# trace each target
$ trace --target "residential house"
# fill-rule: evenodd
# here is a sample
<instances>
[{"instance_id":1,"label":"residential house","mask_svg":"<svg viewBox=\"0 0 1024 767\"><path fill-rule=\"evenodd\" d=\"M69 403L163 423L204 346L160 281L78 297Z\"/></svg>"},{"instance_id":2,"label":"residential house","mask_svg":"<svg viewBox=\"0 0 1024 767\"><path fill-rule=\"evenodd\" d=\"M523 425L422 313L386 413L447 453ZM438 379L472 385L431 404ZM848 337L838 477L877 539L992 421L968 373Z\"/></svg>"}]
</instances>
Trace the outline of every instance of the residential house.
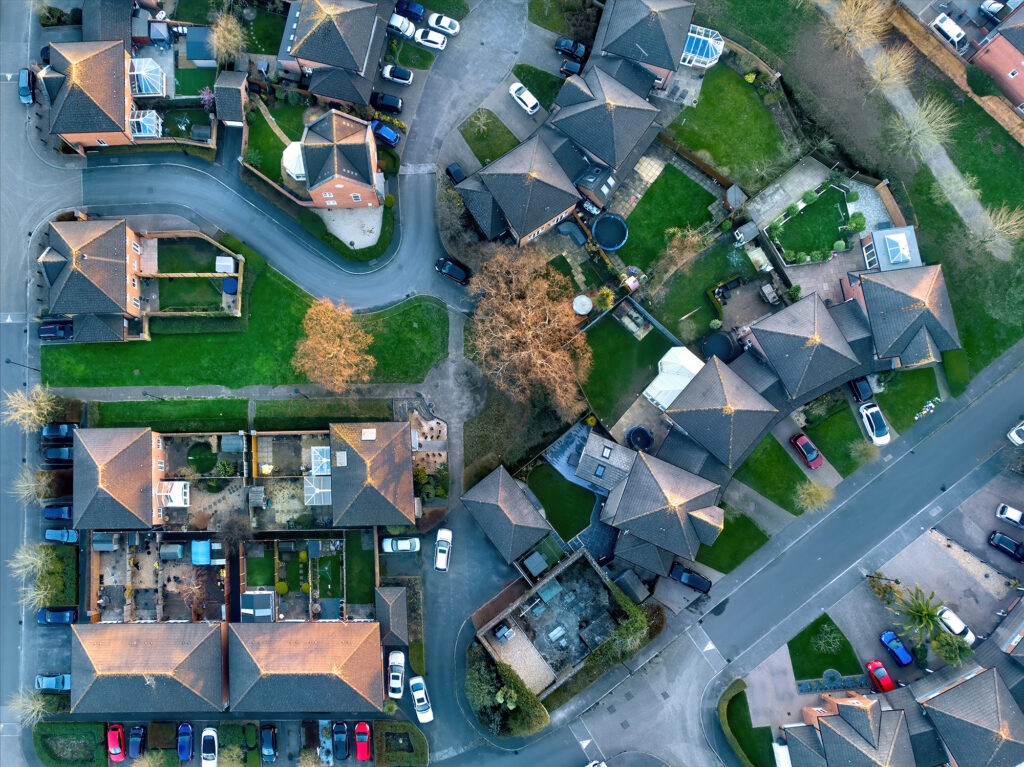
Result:
<instances>
[{"instance_id":1,"label":"residential house","mask_svg":"<svg viewBox=\"0 0 1024 767\"><path fill-rule=\"evenodd\" d=\"M686 0L616 0L602 13L593 48L595 54L602 56L615 55L632 61L649 70L655 77L655 88L666 89L673 74L680 65L695 8L694 4Z\"/></svg>"},{"instance_id":2,"label":"residential house","mask_svg":"<svg viewBox=\"0 0 1024 767\"><path fill-rule=\"evenodd\" d=\"M983 40L979 48L971 59L971 63L989 73L995 80L1000 89L1018 111L1024 116L1024 3L1015 9L996 29Z\"/></svg>"},{"instance_id":3,"label":"residential house","mask_svg":"<svg viewBox=\"0 0 1024 767\"><path fill-rule=\"evenodd\" d=\"M380 641L382 646L400 645L406 647L409 643L408 605L408 589L404 587L387 586L375 588L375 616L380 626L381 637Z\"/></svg>"},{"instance_id":4,"label":"residential house","mask_svg":"<svg viewBox=\"0 0 1024 767\"><path fill-rule=\"evenodd\" d=\"M415 524L417 513L412 474L412 434L408 423L382 423L335 424L330 427L331 487L334 527L359 527Z\"/></svg>"},{"instance_id":5,"label":"residential house","mask_svg":"<svg viewBox=\"0 0 1024 767\"><path fill-rule=\"evenodd\" d=\"M247 79L246 72L226 70L219 74L215 82L214 89L217 118L226 125L232 127L242 127L245 123L245 115L248 98L246 83Z\"/></svg>"},{"instance_id":6,"label":"residential house","mask_svg":"<svg viewBox=\"0 0 1024 767\"><path fill-rule=\"evenodd\" d=\"M383 176L377 170L377 155L376 144L369 123L336 110L331 110L306 126L296 156L298 167L290 167L287 158L285 164L289 174L298 181L305 181L311 200L311 205L320 208L362 208L380 206L383 195ZM287 152L292 152L293 143Z\"/></svg>"},{"instance_id":7,"label":"residential house","mask_svg":"<svg viewBox=\"0 0 1024 767\"><path fill-rule=\"evenodd\" d=\"M510 475L504 467L500 465L461 497L463 502L508 565L513 563L552 531L539 506L527 494L522 485Z\"/></svg>"}]
</instances>

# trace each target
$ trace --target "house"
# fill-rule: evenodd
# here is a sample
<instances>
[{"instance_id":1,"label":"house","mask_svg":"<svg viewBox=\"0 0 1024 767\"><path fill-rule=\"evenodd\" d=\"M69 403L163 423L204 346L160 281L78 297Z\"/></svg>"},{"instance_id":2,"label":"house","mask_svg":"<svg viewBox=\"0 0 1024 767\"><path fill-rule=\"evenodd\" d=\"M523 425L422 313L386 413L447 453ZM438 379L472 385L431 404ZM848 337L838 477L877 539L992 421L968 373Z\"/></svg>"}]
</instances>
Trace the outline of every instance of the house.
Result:
<instances>
[{"instance_id":1,"label":"house","mask_svg":"<svg viewBox=\"0 0 1024 767\"><path fill-rule=\"evenodd\" d=\"M681 63L695 8L694 4L686 0L617 0L607 6L601 17L593 48L594 52L602 56L615 55L632 61L649 70L655 77L655 88L665 89Z\"/></svg>"},{"instance_id":2,"label":"house","mask_svg":"<svg viewBox=\"0 0 1024 767\"><path fill-rule=\"evenodd\" d=\"M245 115L248 98L246 83L247 77L245 72L225 70L219 74L215 82L214 89L217 118L226 125L232 127L242 127L245 123Z\"/></svg>"},{"instance_id":3,"label":"house","mask_svg":"<svg viewBox=\"0 0 1024 767\"><path fill-rule=\"evenodd\" d=\"M408 606L408 588L388 586L375 588L375 616L380 625L381 639L381 646L401 645L406 647L409 643Z\"/></svg>"},{"instance_id":4,"label":"house","mask_svg":"<svg viewBox=\"0 0 1024 767\"><path fill-rule=\"evenodd\" d=\"M479 482L462 497L463 502L508 565L513 563L552 531L540 508L528 497L521 484L512 477L503 466L499 466Z\"/></svg>"},{"instance_id":5,"label":"house","mask_svg":"<svg viewBox=\"0 0 1024 767\"><path fill-rule=\"evenodd\" d=\"M334 527L359 527L415 524L417 517L412 474L412 434L408 423L334 424L330 426L331 488Z\"/></svg>"},{"instance_id":6,"label":"house","mask_svg":"<svg viewBox=\"0 0 1024 767\"><path fill-rule=\"evenodd\" d=\"M143 250L143 239L122 220L89 220L81 218L70 221L52 221L48 227L48 245L38 259L49 289L49 315L69 317L73 323L75 342L124 341L129 321L141 318L140 283L140 256Z\"/></svg>"},{"instance_id":7,"label":"house","mask_svg":"<svg viewBox=\"0 0 1024 767\"><path fill-rule=\"evenodd\" d=\"M971 58L971 62L992 76L1003 93L1007 97L1018 112L1024 115L1024 5L1020 5L989 35L982 42L978 50Z\"/></svg>"},{"instance_id":8,"label":"house","mask_svg":"<svg viewBox=\"0 0 1024 767\"><path fill-rule=\"evenodd\" d=\"M285 151L299 162L290 162L287 156L284 163L289 174L298 181L305 181L311 200L311 205L320 208L363 208L380 206L383 195L383 175L377 172L377 156L376 143L369 123L336 110L331 110L306 126L300 143L290 145Z\"/></svg>"}]
</instances>

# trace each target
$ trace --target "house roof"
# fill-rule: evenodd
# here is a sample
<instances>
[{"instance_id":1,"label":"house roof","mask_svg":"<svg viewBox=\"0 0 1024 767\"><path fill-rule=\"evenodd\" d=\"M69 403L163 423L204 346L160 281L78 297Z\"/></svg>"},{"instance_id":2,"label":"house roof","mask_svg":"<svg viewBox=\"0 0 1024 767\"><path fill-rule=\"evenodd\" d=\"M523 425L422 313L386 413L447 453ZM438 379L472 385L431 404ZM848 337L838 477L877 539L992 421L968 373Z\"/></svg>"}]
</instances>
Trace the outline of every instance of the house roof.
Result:
<instances>
[{"instance_id":1,"label":"house roof","mask_svg":"<svg viewBox=\"0 0 1024 767\"><path fill-rule=\"evenodd\" d=\"M493 196L480 179L479 174L474 174L467 178L455 188L461 197L466 207L487 239L494 239L508 229L508 225L503 216Z\"/></svg>"},{"instance_id":2,"label":"house roof","mask_svg":"<svg viewBox=\"0 0 1024 767\"><path fill-rule=\"evenodd\" d=\"M503 466L499 466L479 482L462 497L462 501L507 563L511 564L551 531L549 523L528 498L522 488Z\"/></svg>"},{"instance_id":3,"label":"house roof","mask_svg":"<svg viewBox=\"0 0 1024 767\"><path fill-rule=\"evenodd\" d=\"M377 4L360 0L303 0L299 13L291 49L293 57L356 72L362 72L371 40L377 8Z\"/></svg>"},{"instance_id":4,"label":"house roof","mask_svg":"<svg viewBox=\"0 0 1024 767\"><path fill-rule=\"evenodd\" d=\"M125 220L94 220L53 221L49 225L49 246L39 259L50 282L50 314L114 313L123 312L127 306L126 276L127 272L127 229Z\"/></svg>"},{"instance_id":5,"label":"house roof","mask_svg":"<svg viewBox=\"0 0 1024 767\"><path fill-rule=\"evenodd\" d=\"M191 61L215 61L216 55L213 45L213 27L197 26L192 27L186 39L185 46L186 58Z\"/></svg>"},{"instance_id":6,"label":"house roof","mask_svg":"<svg viewBox=\"0 0 1024 767\"><path fill-rule=\"evenodd\" d=\"M791 397L796 399L859 365L859 361L840 329L817 294L812 294L752 326L753 335L764 354L775 369Z\"/></svg>"},{"instance_id":7,"label":"house roof","mask_svg":"<svg viewBox=\"0 0 1024 767\"><path fill-rule=\"evenodd\" d=\"M380 627L377 622L329 622L234 623L229 626L228 653L232 710L251 712L291 711L296 712L336 711L375 712L383 708L383 673L381 661Z\"/></svg>"},{"instance_id":8,"label":"house roof","mask_svg":"<svg viewBox=\"0 0 1024 767\"><path fill-rule=\"evenodd\" d=\"M215 712L223 709L220 624L192 623L122 623L118 624L77 624L72 626L71 665L72 686L70 710L74 713L104 713L129 710L140 713L175 713L183 711Z\"/></svg>"},{"instance_id":9,"label":"house roof","mask_svg":"<svg viewBox=\"0 0 1024 767\"><path fill-rule=\"evenodd\" d=\"M594 61L594 66L610 74L619 82L641 97L646 98L657 78L650 70L629 59L614 55L598 56Z\"/></svg>"},{"instance_id":10,"label":"house roof","mask_svg":"<svg viewBox=\"0 0 1024 767\"><path fill-rule=\"evenodd\" d=\"M924 701L923 705L947 747L960 767L1010 767L1024 762L1024 716L995 669L987 669L932 698Z\"/></svg>"},{"instance_id":11,"label":"house roof","mask_svg":"<svg viewBox=\"0 0 1024 767\"><path fill-rule=\"evenodd\" d=\"M335 110L330 110L306 127L302 139L302 153L308 188L312 190L322 185L330 183L338 178L372 186L375 169L371 155L372 134L368 123Z\"/></svg>"},{"instance_id":12,"label":"house roof","mask_svg":"<svg viewBox=\"0 0 1024 767\"><path fill-rule=\"evenodd\" d=\"M617 80L605 70L593 67L583 77L594 97L569 106L564 106L551 115L550 123L608 166L617 167L630 153L659 114L658 108Z\"/></svg>"},{"instance_id":13,"label":"house roof","mask_svg":"<svg viewBox=\"0 0 1024 767\"><path fill-rule=\"evenodd\" d=\"M909 269L881 272L867 272L860 275L862 289L877 353L881 357L899 357L904 367L937 360L939 352L960 348L960 342L941 265L931 265Z\"/></svg>"},{"instance_id":14,"label":"house roof","mask_svg":"<svg viewBox=\"0 0 1024 767\"><path fill-rule=\"evenodd\" d=\"M127 69L127 55L123 41L114 41L55 43L50 44L50 72L44 77L47 93L51 95L50 132L56 134L124 132L127 124L126 101L128 94Z\"/></svg>"},{"instance_id":15,"label":"house roof","mask_svg":"<svg viewBox=\"0 0 1024 767\"><path fill-rule=\"evenodd\" d=\"M478 173L483 184L491 194L506 220L519 236L526 236L575 204L581 196L547 147L538 136L534 136L483 168Z\"/></svg>"},{"instance_id":16,"label":"house roof","mask_svg":"<svg viewBox=\"0 0 1024 767\"><path fill-rule=\"evenodd\" d=\"M871 329L868 319L860 302L852 298L840 303L828 307L828 311L838 326L844 337L852 346L854 342L871 337Z\"/></svg>"},{"instance_id":17,"label":"house roof","mask_svg":"<svg viewBox=\"0 0 1024 767\"><path fill-rule=\"evenodd\" d=\"M892 709L902 710L905 715L916 767L938 767L948 762L947 754L932 723L924 714L923 710L914 697L910 687L899 687L895 690L884 695Z\"/></svg>"},{"instance_id":18,"label":"house roof","mask_svg":"<svg viewBox=\"0 0 1024 767\"><path fill-rule=\"evenodd\" d=\"M106 530L138 530L152 527L153 502L152 487L152 431L147 427L129 428L79 428L74 433L74 528L79 529Z\"/></svg>"},{"instance_id":19,"label":"house roof","mask_svg":"<svg viewBox=\"0 0 1024 767\"><path fill-rule=\"evenodd\" d=\"M77 314L72 317L73 330L72 337L75 342L80 343L111 342L125 341L125 319L123 314Z\"/></svg>"},{"instance_id":20,"label":"house roof","mask_svg":"<svg viewBox=\"0 0 1024 767\"><path fill-rule=\"evenodd\" d=\"M358 527L415 524L415 506L412 473L411 433L407 423L382 423L336 424L331 425L332 493L335 527Z\"/></svg>"},{"instance_id":21,"label":"house roof","mask_svg":"<svg viewBox=\"0 0 1024 767\"><path fill-rule=\"evenodd\" d=\"M315 68L311 77L309 88L311 92L328 99L348 102L361 105L367 105L372 91L372 80L363 76L358 73L337 67L325 66Z\"/></svg>"},{"instance_id":22,"label":"house roof","mask_svg":"<svg viewBox=\"0 0 1024 767\"><path fill-rule=\"evenodd\" d=\"M614 54L651 66L674 71L678 68L694 12L694 4L685 0L614 0L614 4L603 12L595 43L595 49Z\"/></svg>"},{"instance_id":23,"label":"house roof","mask_svg":"<svg viewBox=\"0 0 1024 767\"><path fill-rule=\"evenodd\" d=\"M693 438L677 429L670 429L656 454L659 459L695 474L701 474L706 463L711 456L708 450L696 442Z\"/></svg>"},{"instance_id":24,"label":"house roof","mask_svg":"<svg viewBox=\"0 0 1024 767\"><path fill-rule=\"evenodd\" d=\"M636 452L602 436L591 430L580 457L579 463L575 470L576 476L609 491L626 479L636 457ZM600 474L597 473L600 466L604 467Z\"/></svg>"},{"instance_id":25,"label":"house roof","mask_svg":"<svg viewBox=\"0 0 1024 767\"><path fill-rule=\"evenodd\" d=\"M658 575L666 576L671 568L675 555L671 552L637 536L633 535L626 531L621 531L615 544L614 555L616 559L621 559L643 568Z\"/></svg>"},{"instance_id":26,"label":"house roof","mask_svg":"<svg viewBox=\"0 0 1024 767\"><path fill-rule=\"evenodd\" d=\"M738 466L748 449L760 438L763 431L776 415L778 410L716 356L712 356L665 412L697 442L728 466Z\"/></svg>"},{"instance_id":27,"label":"house roof","mask_svg":"<svg viewBox=\"0 0 1024 767\"><path fill-rule=\"evenodd\" d=\"M82 37L84 41L92 42L118 40L123 42L127 49L131 44L131 21L133 6L132 0L84 0L82 8Z\"/></svg>"},{"instance_id":28,"label":"house roof","mask_svg":"<svg viewBox=\"0 0 1024 767\"><path fill-rule=\"evenodd\" d=\"M821 740L828 764L849 767L916 767L905 715L901 710L882 711L878 700L873 700L870 705L861 707L846 705L844 700L840 702L838 715L820 717L818 720Z\"/></svg>"},{"instance_id":29,"label":"house roof","mask_svg":"<svg viewBox=\"0 0 1024 767\"><path fill-rule=\"evenodd\" d=\"M220 120L230 122L244 122L245 118L244 103L247 74L243 71L233 71L225 70L219 74L215 82L214 89L217 115Z\"/></svg>"},{"instance_id":30,"label":"house roof","mask_svg":"<svg viewBox=\"0 0 1024 767\"><path fill-rule=\"evenodd\" d=\"M397 587L389 586L375 588L375 616L380 625L381 638L380 642L382 646L399 644L408 646L409 640L408 613L408 591L406 587Z\"/></svg>"},{"instance_id":31,"label":"house roof","mask_svg":"<svg viewBox=\"0 0 1024 767\"><path fill-rule=\"evenodd\" d=\"M788 747L791 767L826 767L827 763L816 727L805 725L783 727L786 743Z\"/></svg>"}]
</instances>

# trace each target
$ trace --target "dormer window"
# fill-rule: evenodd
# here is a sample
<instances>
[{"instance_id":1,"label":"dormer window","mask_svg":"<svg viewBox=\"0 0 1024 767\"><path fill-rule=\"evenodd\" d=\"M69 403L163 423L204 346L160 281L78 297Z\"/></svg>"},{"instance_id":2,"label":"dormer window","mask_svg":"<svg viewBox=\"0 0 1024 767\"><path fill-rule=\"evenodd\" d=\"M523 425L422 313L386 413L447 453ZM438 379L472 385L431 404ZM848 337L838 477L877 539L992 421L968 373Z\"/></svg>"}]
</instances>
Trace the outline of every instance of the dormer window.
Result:
<instances>
[{"instance_id":1,"label":"dormer window","mask_svg":"<svg viewBox=\"0 0 1024 767\"><path fill-rule=\"evenodd\" d=\"M612 450L610 446L604 446L601 453L602 457L606 459L611 456Z\"/></svg>"}]
</instances>

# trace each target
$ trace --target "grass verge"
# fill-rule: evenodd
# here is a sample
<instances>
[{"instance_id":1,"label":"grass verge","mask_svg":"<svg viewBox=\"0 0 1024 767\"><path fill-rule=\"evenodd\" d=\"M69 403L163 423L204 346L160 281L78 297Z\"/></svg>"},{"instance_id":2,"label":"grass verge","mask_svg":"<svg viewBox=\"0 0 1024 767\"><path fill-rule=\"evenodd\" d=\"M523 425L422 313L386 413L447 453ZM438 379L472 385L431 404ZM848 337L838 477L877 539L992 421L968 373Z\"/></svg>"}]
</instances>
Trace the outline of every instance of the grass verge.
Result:
<instances>
[{"instance_id":1,"label":"grass verge","mask_svg":"<svg viewBox=\"0 0 1024 767\"><path fill-rule=\"evenodd\" d=\"M589 525L591 515L595 502L595 495L590 491L565 479L554 467L546 463L539 463L529 472L528 485L537 496L545 510L547 519L565 542L569 540Z\"/></svg>"},{"instance_id":2,"label":"grass verge","mask_svg":"<svg viewBox=\"0 0 1024 767\"><path fill-rule=\"evenodd\" d=\"M864 441L864 437L854 414L847 406L820 422L807 425L804 430L812 442L835 469L844 477L848 476L858 469L865 461L851 454L851 447Z\"/></svg>"},{"instance_id":3,"label":"grass verge","mask_svg":"<svg viewBox=\"0 0 1024 767\"><path fill-rule=\"evenodd\" d=\"M788 642L788 647L796 680L809 680L821 678L825 671L833 669L844 675L855 675L863 673L863 669L850 643L828 615L824 613ZM832 653L822 652L814 648L814 640L825 627L838 633L841 638L838 649Z\"/></svg>"},{"instance_id":4,"label":"grass verge","mask_svg":"<svg viewBox=\"0 0 1024 767\"><path fill-rule=\"evenodd\" d=\"M774 767L775 763L772 748L772 731L770 727L762 727L756 728L752 726L748 703L745 693L746 686L742 679L737 679L724 692L718 703L718 716L727 740L738 758L744 767Z\"/></svg>"},{"instance_id":5,"label":"grass verge","mask_svg":"<svg viewBox=\"0 0 1024 767\"><path fill-rule=\"evenodd\" d=\"M148 426L160 433L183 432L225 432L248 428L248 401L240 398L219 398L215 399L192 399L159 401L151 400L135 401L101 402L94 403L95 419L90 409L90 427L115 427Z\"/></svg>"},{"instance_id":6,"label":"grass verge","mask_svg":"<svg viewBox=\"0 0 1024 767\"><path fill-rule=\"evenodd\" d=\"M796 502L795 491L805 480L805 476L785 449L772 434L768 434L735 473L736 479L791 513L799 515L801 511Z\"/></svg>"},{"instance_id":7,"label":"grass verge","mask_svg":"<svg viewBox=\"0 0 1024 767\"><path fill-rule=\"evenodd\" d=\"M411 41L401 41L397 59L399 65L410 68L425 70L429 70L435 59L435 54L431 51L425 49L417 45Z\"/></svg>"},{"instance_id":8,"label":"grass verge","mask_svg":"<svg viewBox=\"0 0 1024 767\"><path fill-rule=\"evenodd\" d=\"M491 110L479 108L460 125L460 132L474 154L482 164L486 165L517 146L519 142L515 136L500 120Z\"/></svg>"},{"instance_id":9,"label":"grass verge","mask_svg":"<svg viewBox=\"0 0 1024 767\"><path fill-rule=\"evenodd\" d=\"M385 207L382 214L381 229L377 242L364 248L354 249L329 232L323 219L313 210L306 208L300 209L296 221L307 231L315 237L331 247L346 260L357 261L370 261L378 257L386 251L392 240L394 225L394 213L392 208Z\"/></svg>"},{"instance_id":10,"label":"grass verge","mask_svg":"<svg viewBox=\"0 0 1024 767\"><path fill-rule=\"evenodd\" d=\"M568 23L565 18L566 10L564 3L559 0L529 0L528 7L528 18L530 22L559 35L568 35L570 31Z\"/></svg>"},{"instance_id":11,"label":"grass verge","mask_svg":"<svg viewBox=\"0 0 1024 767\"><path fill-rule=\"evenodd\" d=\"M701 546L698 552L697 561L723 573L729 573L768 541L768 537L751 518L739 513L723 504L726 514L723 530L712 546Z\"/></svg>"}]
</instances>

